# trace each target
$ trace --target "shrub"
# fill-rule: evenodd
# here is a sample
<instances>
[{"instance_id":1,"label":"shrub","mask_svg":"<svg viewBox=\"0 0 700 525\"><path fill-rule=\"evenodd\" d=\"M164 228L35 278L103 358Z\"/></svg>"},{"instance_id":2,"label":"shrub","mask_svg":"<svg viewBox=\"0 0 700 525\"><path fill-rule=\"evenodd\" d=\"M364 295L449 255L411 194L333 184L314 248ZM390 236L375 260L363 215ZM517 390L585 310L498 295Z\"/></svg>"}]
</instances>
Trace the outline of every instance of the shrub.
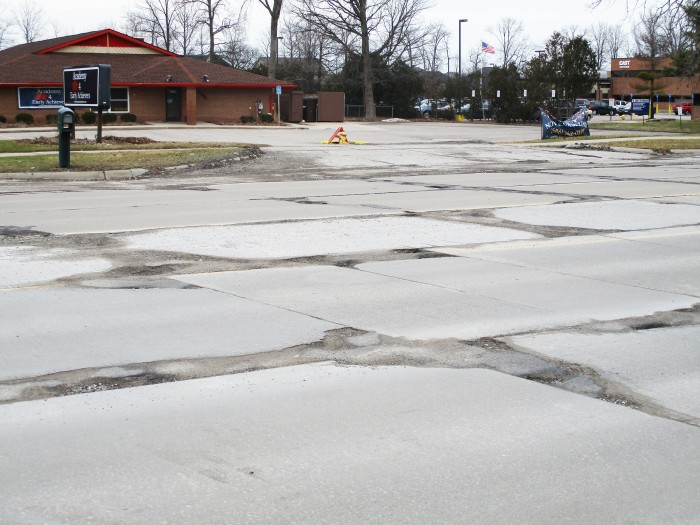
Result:
<instances>
[{"instance_id":1,"label":"shrub","mask_svg":"<svg viewBox=\"0 0 700 525\"><path fill-rule=\"evenodd\" d=\"M3 115L0 115L0 123L5 123L7 122L7 118Z\"/></svg>"},{"instance_id":2,"label":"shrub","mask_svg":"<svg viewBox=\"0 0 700 525\"><path fill-rule=\"evenodd\" d=\"M240 117L240 120L242 124L246 124L255 122L255 117L251 116L247 116L245 115Z\"/></svg>"},{"instance_id":3,"label":"shrub","mask_svg":"<svg viewBox=\"0 0 700 525\"><path fill-rule=\"evenodd\" d=\"M131 113L125 113L120 116L121 121L124 122L135 122L137 121L137 117L135 114Z\"/></svg>"},{"instance_id":4,"label":"shrub","mask_svg":"<svg viewBox=\"0 0 700 525\"><path fill-rule=\"evenodd\" d=\"M24 123L28 125L30 125L34 123L34 119L32 115L28 113L18 113L15 118L16 123Z\"/></svg>"},{"instance_id":5,"label":"shrub","mask_svg":"<svg viewBox=\"0 0 700 525\"><path fill-rule=\"evenodd\" d=\"M261 121L264 123L272 123L275 121L275 117L271 114L270 113L266 113L261 115Z\"/></svg>"},{"instance_id":6,"label":"shrub","mask_svg":"<svg viewBox=\"0 0 700 525\"><path fill-rule=\"evenodd\" d=\"M97 118L97 114L91 110L88 110L81 115L81 118L84 124L90 125L95 124Z\"/></svg>"},{"instance_id":7,"label":"shrub","mask_svg":"<svg viewBox=\"0 0 700 525\"><path fill-rule=\"evenodd\" d=\"M57 114L50 113L45 115L45 120L47 124L56 124L57 120Z\"/></svg>"},{"instance_id":8,"label":"shrub","mask_svg":"<svg viewBox=\"0 0 700 525\"><path fill-rule=\"evenodd\" d=\"M118 117L117 114L111 113L103 113L102 116L102 120L103 124L107 124L116 122Z\"/></svg>"}]
</instances>

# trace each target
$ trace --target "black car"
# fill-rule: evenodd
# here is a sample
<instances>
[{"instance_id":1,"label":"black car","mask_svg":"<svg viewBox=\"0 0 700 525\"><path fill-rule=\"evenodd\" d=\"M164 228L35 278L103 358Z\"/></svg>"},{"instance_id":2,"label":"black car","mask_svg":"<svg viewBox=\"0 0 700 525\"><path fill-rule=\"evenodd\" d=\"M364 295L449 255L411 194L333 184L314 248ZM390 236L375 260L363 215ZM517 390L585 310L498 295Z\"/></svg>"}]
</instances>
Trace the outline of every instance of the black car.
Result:
<instances>
[{"instance_id":1,"label":"black car","mask_svg":"<svg viewBox=\"0 0 700 525\"><path fill-rule=\"evenodd\" d=\"M594 114L601 115L616 115L616 109L610 105L608 100L596 100L594 101L590 101L589 109L591 109Z\"/></svg>"}]
</instances>

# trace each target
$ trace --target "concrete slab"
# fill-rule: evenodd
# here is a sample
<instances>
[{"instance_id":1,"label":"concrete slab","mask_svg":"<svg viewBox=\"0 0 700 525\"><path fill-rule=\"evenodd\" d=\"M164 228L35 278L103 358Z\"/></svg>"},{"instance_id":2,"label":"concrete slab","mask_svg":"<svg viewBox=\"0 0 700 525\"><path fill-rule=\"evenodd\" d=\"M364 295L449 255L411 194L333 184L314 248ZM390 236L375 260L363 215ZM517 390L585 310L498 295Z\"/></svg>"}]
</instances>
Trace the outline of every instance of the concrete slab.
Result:
<instances>
[{"instance_id":1,"label":"concrete slab","mask_svg":"<svg viewBox=\"0 0 700 525\"><path fill-rule=\"evenodd\" d=\"M700 327L695 326L646 330L642 332L607 334L558 333L529 335L507 338L506 341L518 347L559 360L591 367L608 379L621 384L667 408L700 419L700 350L698 344L700 340Z\"/></svg>"},{"instance_id":2,"label":"concrete slab","mask_svg":"<svg viewBox=\"0 0 700 525\"><path fill-rule=\"evenodd\" d=\"M700 194L700 184L683 184L675 182L664 182L630 180L626 181L598 181L590 183L550 184L528 186L528 190L549 193L560 193L568 195L597 196L625 198L633 199L642 198L667 197L694 195Z\"/></svg>"},{"instance_id":3,"label":"concrete slab","mask_svg":"<svg viewBox=\"0 0 700 525\"><path fill-rule=\"evenodd\" d=\"M19 210L15 212L0 211L0 225L12 225L16 227L58 234L99 233L148 230L158 228L245 223L371 215L379 214L379 210L370 210L366 208L343 206L344 207L301 204L282 201L260 201L238 200L229 204L208 202L203 201L133 207L129 201L128 195L124 195L124 200L121 206L87 209L63 209L43 211Z\"/></svg>"},{"instance_id":4,"label":"concrete slab","mask_svg":"<svg viewBox=\"0 0 700 525\"><path fill-rule=\"evenodd\" d=\"M611 234L607 234L606 237L629 240L661 246L673 247L685 250L700 250L700 226L688 226L686 227L670 228L639 232L623 232Z\"/></svg>"},{"instance_id":5,"label":"concrete slab","mask_svg":"<svg viewBox=\"0 0 700 525\"><path fill-rule=\"evenodd\" d=\"M686 164L674 160L665 165L645 166L636 166L596 167L594 172L596 176L607 177L618 179L677 179L681 180L689 178L700 178L700 168L695 164ZM584 168L561 169L550 172L552 173L570 175L590 175L589 168Z\"/></svg>"},{"instance_id":6,"label":"concrete slab","mask_svg":"<svg viewBox=\"0 0 700 525\"><path fill-rule=\"evenodd\" d=\"M688 196L684 197L663 198L660 202L667 202L683 204L700 205L700 197L696 196Z\"/></svg>"},{"instance_id":7,"label":"concrete slab","mask_svg":"<svg viewBox=\"0 0 700 525\"><path fill-rule=\"evenodd\" d=\"M593 320L610 320L650 314L656 311L678 308L683 304L693 305L697 298L670 294L584 277L579 277L553 271L528 268L512 263L487 261L462 257L365 263L357 266L361 270L414 282L424 283L447 289L463 292L469 297L485 297L511 304L525 306L547 313L547 324L574 325Z\"/></svg>"},{"instance_id":8,"label":"concrete slab","mask_svg":"<svg viewBox=\"0 0 700 525\"><path fill-rule=\"evenodd\" d=\"M700 257L696 248L699 228L693 227L686 234L675 229L633 233L640 236L639 240L618 238L622 235L632 235L632 233L617 233L612 236L587 236L528 241L499 245L468 248L442 248L435 251L452 255L520 265L568 275L575 275L634 286L700 297L700 276L696 270L700 265ZM653 236L645 240L643 234Z\"/></svg>"},{"instance_id":9,"label":"concrete slab","mask_svg":"<svg viewBox=\"0 0 700 525\"><path fill-rule=\"evenodd\" d=\"M338 180L327 180L279 182L223 184L209 185L210 189L245 198L294 198L365 194L422 191L424 188L396 183L391 180L340 179Z\"/></svg>"},{"instance_id":10,"label":"concrete slab","mask_svg":"<svg viewBox=\"0 0 700 525\"><path fill-rule=\"evenodd\" d=\"M181 281L255 300L343 325L397 337L404 337L415 340L452 338L472 339L554 327L582 317L582 312L591 313L600 308L599 315L618 316L648 314L656 311L689 307L698 300L694 297L614 287L606 289L605 298L613 303L609 306L602 306L592 298L587 306L571 308L573 312L553 312L549 306L541 307L546 292L539 292L540 300L532 299L532 304L527 303L526 295L536 288L525 286L515 293L504 290L481 295L437 284L412 281L411 278L386 276L371 272L372 264L365 269L322 267L284 268L176 276ZM426 273L441 271L441 263L430 264L431 259L421 266ZM453 282L463 278L457 274L462 268L455 268L447 278ZM580 291L581 282L569 285L571 289ZM500 286L506 289L510 284L505 280ZM593 287L600 292L604 285ZM615 293L620 294L620 298L612 299ZM469 276L478 281L479 276ZM539 278L546 281L540 273Z\"/></svg>"},{"instance_id":11,"label":"concrete slab","mask_svg":"<svg viewBox=\"0 0 700 525\"><path fill-rule=\"evenodd\" d=\"M163 189L156 191L144 189L101 189L97 191L80 191L56 192L48 191L28 193L6 194L0 194L0 208L3 214L11 212L35 212L85 210L101 210L113 208L134 210L139 208L183 204L189 204L201 206L212 206L216 204L246 200L248 196L238 198L233 192L229 193L188 190L169 190Z\"/></svg>"},{"instance_id":12,"label":"concrete slab","mask_svg":"<svg viewBox=\"0 0 700 525\"><path fill-rule=\"evenodd\" d=\"M320 221L300 221L288 223L170 229L125 237L130 249L176 251L221 257L242 258L287 258L317 255L351 253L368 251L427 247L538 238L537 235L510 229L482 226L446 221L407 217L383 217L367 219L332 219Z\"/></svg>"},{"instance_id":13,"label":"concrete slab","mask_svg":"<svg viewBox=\"0 0 700 525\"><path fill-rule=\"evenodd\" d=\"M243 355L280 349L322 339L326 330L339 328L334 324L252 301L205 290L156 290L41 289L0 293L0 353L3 365L0 371L0 380L28 377L75 369L198 357Z\"/></svg>"},{"instance_id":14,"label":"concrete slab","mask_svg":"<svg viewBox=\"0 0 700 525\"><path fill-rule=\"evenodd\" d=\"M568 203L551 206L536 206L496 210L493 215L504 219L531 224L609 230L636 230L696 224L700 223L700 207L678 204L664 204L640 201L604 201L602 202Z\"/></svg>"},{"instance_id":15,"label":"concrete slab","mask_svg":"<svg viewBox=\"0 0 700 525\"><path fill-rule=\"evenodd\" d=\"M327 197L322 200L329 204L339 206L367 207L373 209L399 210L417 212L449 210L495 208L506 207L534 206L564 201L569 198L565 196L538 195L525 193L471 190L433 190L420 192ZM311 198L310 201L321 201L316 198Z\"/></svg>"},{"instance_id":16,"label":"concrete slab","mask_svg":"<svg viewBox=\"0 0 700 525\"><path fill-rule=\"evenodd\" d=\"M0 289L18 287L37 284L73 275L110 270L112 266L109 261L98 258L83 258L71 250L57 249L48 250L31 247L0 247Z\"/></svg>"},{"instance_id":17,"label":"concrete slab","mask_svg":"<svg viewBox=\"0 0 700 525\"><path fill-rule=\"evenodd\" d=\"M0 495L0 521L17 524L94 522L153 523L566 523L693 523L700 514L700 429L490 371L395 368L363 368L317 365L274 370L0 406L1 471L7 480Z\"/></svg>"},{"instance_id":18,"label":"concrete slab","mask_svg":"<svg viewBox=\"0 0 700 525\"><path fill-rule=\"evenodd\" d=\"M457 173L445 175L420 175L399 177L381 180L403 183L409 185L423 185L427 186L436 185L474 187L523 187L541 184L565 184L587 182L593 182L599 179L589 176L593 173L590 169L584 174L581 169L579 172L571 175L561 175L546 173L526 173L522 172L504 173L500 172L488 173Z\"/></svg>"}]
</instances>

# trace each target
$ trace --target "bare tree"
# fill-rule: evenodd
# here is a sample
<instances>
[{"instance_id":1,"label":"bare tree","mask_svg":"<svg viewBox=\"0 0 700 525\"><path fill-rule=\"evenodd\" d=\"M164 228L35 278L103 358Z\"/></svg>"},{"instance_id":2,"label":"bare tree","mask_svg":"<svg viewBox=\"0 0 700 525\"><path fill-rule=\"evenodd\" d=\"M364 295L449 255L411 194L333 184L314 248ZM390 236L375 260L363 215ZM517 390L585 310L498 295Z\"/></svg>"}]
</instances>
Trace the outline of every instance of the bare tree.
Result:
<instances>
[{"instance_id":1,"label":"bare tree","mask_svg":"<svg viewBox=\"0 0 700 525\"><path fill-rule=\"evenodd\" d=\"M241 23L245 17L242 9L235 19L230 18L226 12L228 8L226 0L185 0L186 3L196 6L198 14L198 22L205 29L208 43L208 60L213 63L216 61L216 47L217 37L226 31L232 29Z\"/></svg>"},{"instance_id":2,"label":"bare tree","mask_svg":"<svg viewBox=\"0 0 700 525\"><path fill-rule=\"evenodd\" d=\"M270 15L270 50L268 58L268 77L275 79L278 51L278 32L279 18L280 18L283 0L257 0L267 10Z\"/></svg>"},{"instance_id":3,"label":"bare tree","mask_svg":"<svg viewBox=\"0 0 700 525\"><path fill-rule=\"evenodd\" d=\"M301 0L297 10L299 16L306 19L319 31L338 44L344 46L346 52L358 54L361 58L363 81L363 94L366 118L373 120L376 116L373 85L373 60L378 60L390 63L402 54L406 49L409 34L413 27L417 17L426 7L425 0Z\"/></svg>"},{"instance_id":4,"label":"bare tree","mask_svg":"<svg viewBox=\"0 0 700 525\"><path fill-rule=\"evenodd\" d=\"M192 54L196 39L198 27L198 15L196 6L186 1L182 0L178 3L174 16L176 47L182 55Z\"/></svg>"},{"instance_id":5,"label":"bare tree","mask_svg":"<svg viewBox=\"0 0 700 525\"><path fill-rule=\"evenodd\" d=\"M512 62L518 67L523 64L530 49L530 45L523 27L522 22L511 17L503 17L494 28L489 28L489 33L495 37L498 48L502 55L502 66L505 68L508 64Z\"/></svg>"},{"instance_id":6,"label":"bare tree","mask_svg":"<svg viewBox=\"0 0 700 525\"><path fill-rule=\"evenodd\" d=\"M173 51L176 36L175 25L175 15L179 6L177 0L141 0L136 9L127 13L127 23L134 36L139 36L144 38L152 44L164 48L169 51Z\"/></svg>"},{"instance_id":7,"label":"bare tree","mask_svg":"<svg viewBox=\"0 0 700 525\"><path fill-rule=\"evenodd\" d=\"M464 70L467 75L480 72L482 68L486 65L486 57L481 48L479 48L470 51L467 56L468 69Z\"/></svg>"},{"instance_id":8,"label":"bare tree","mask_svg":"<svg viewBox=\"0 0 700 525\"><path fill-rule=\"evenodd\" d=\"M660 22L662 16L659 11L650 9L640 15L638 23L634 25L633 33L633 37L636 48L635 55L639 57L654 59L660 56L662 41L661 26Z\"/></svg>"},{"instance_id":9,"label":"bare tree","mask_svg":"<svg viewBox=\"0 0 700 525\"><path fill-rule=\"evenodd\" d=\"M660 50L660 54L667 56L674 56L691 48L692 43L691 39L692 29L690 22L687 16L678 17L669 12L661 15L658 21L660 40L659 46Z\"/></svg>"},{"instance_id":10,"label":"bare tree","mask_svg":"<svg viewBox=\"0 0 700 525\"><path fill-rule=\"evenodd\" d=\"M172 52L175 39L175 13L179 7L176 0L142 0L134 14L136 21L137 27L142 27L143 31L151 35L151 44L167 49Z\"/></svg>"},{"instance_id":11,"label":"bare tree","mask_svg":"<svg viewBox=\"0 0 700 525\"><path fill-rule=\"evenodd\" d=\"M221 53L226 61L234 68L245 69L251 69L258 57L259 51L250 46L246 42L245 33L236 28L227 31L224 33L221 46Z\"/></svg>"},{"instance_id":12,"label":"bare tree","mask_svg":"<svg viewBox=\"0 0 700 525\"><path fill-rule=\"evenodd\" d=\"M686 4L688 0L592 0L590 4L591 9L595 9L603 5L610 5L618 2L624 3L626 11L630 13L641 10L644 11L653 10L660 14L670 13L675 16L682 12L683 8Z\"/></svg>"},{"instance_id":13,"label":"bare tree","mask_svg":"<svg viewBox=\"0 0 700 525\"><path fill-rule=\"evenodd\" d=\"M22 38L24 42L28 43L36 41L41 35L44 24L44 18L43 11L37 6L33 0L25 0L17 9L14 14L14 20L15 24L19 29Z\"/></svg>"},{"instance_id":14,"label":"bare tree","mask_svg":"<svg viewBox=\"0 0 700 525\"><path fill-rule=\"evenodd\" d=\"M610 26L608 38L610 59L619 57L622 49L626 46L628 41L629 41L628 36L619 25Z\"/></svg>"},{"instance_id":15,"label":"bare tree","mask_svg":"<svg viewBox=\"0 0 700 525\"><path fill-rule=\"evenodd\" d=\"M426 35L419 50L420 56L422 60L423 68L427 71L435 72L440 70L444 62L447 58L445 53L450 35L450 33L442 22L430 24L427 28Z\"/></svg>"},{"instance_id":16,"label":"bare tree","mask_svg":"<svg viewBox=\"0 0 700 525\"><path fill-rule=\"evenodd\" d=\"M4 49L9 45L11 40L8 33L11 26L12 25L10 21L0 20L0 49Z\"/></svg>"},{"instance_id":17,"label":"bare tree","mask_svg":"<svg viewBox=\"0 0 700 525\"><path fill-rule=\"evenodd\" d=\"M596 67L598 71L602 70L609 60L610 44L610 33L611 27L608 23L600 22L599 23L589 28L591 46L595 54L596 60Z\"/></svg>"},{"instance_id":18,"label":"bare tree","mask_svg":"<svg viewBox=\"0 0 700 525\"><path fill-rule=\"evenodd\" d=\"M569 41L573 40L579 37L587 38L588 34L588 28L583 27L576 24L571 24L565 27L559 32Z\"/></svg>"}]
</instances>

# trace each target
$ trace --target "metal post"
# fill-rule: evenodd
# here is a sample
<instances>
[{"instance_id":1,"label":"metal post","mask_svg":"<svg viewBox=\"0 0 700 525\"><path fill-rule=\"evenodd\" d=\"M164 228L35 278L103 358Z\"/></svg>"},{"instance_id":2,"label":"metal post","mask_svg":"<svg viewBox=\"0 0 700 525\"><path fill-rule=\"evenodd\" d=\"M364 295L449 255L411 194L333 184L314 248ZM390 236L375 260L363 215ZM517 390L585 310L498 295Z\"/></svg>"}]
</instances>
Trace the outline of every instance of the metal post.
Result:
<instances>
[{"instance_id":1,"label":"metal post","mask_svg":"<svg viewBox=\"0 0 700 525\"><path fill-rule=\"evenodd\" d=\"M102 106L98 106L97 119L97 128L96 143L102 143L102 113L103 111Z\"/></svg>"},{"instance_id":2,"label":"metal post","mask_svg":"<svg viewBox=\"0 0 700 525\"><path fill-rule=\"evenodd\" d=\"M62 131L59 134L59 168L66 168L70 167L70 134Z\"/></svg>"},{"instance_id":3,"label":"metal post","mask_svg":"<svg viewBox=\"0 0 700 525\"><path fill-rule=\"evenodd\" d=\"M461 41L461 26L463 22L468 22L468 19L460 19L458 26L459 30L458 31L459 36L458 41L458 62L458 75L457 82L458 80L457 93L457 105L456 114L460 114L462 105L461 100L461 50L462 46Z\"/></svg>"}]
</instances>

